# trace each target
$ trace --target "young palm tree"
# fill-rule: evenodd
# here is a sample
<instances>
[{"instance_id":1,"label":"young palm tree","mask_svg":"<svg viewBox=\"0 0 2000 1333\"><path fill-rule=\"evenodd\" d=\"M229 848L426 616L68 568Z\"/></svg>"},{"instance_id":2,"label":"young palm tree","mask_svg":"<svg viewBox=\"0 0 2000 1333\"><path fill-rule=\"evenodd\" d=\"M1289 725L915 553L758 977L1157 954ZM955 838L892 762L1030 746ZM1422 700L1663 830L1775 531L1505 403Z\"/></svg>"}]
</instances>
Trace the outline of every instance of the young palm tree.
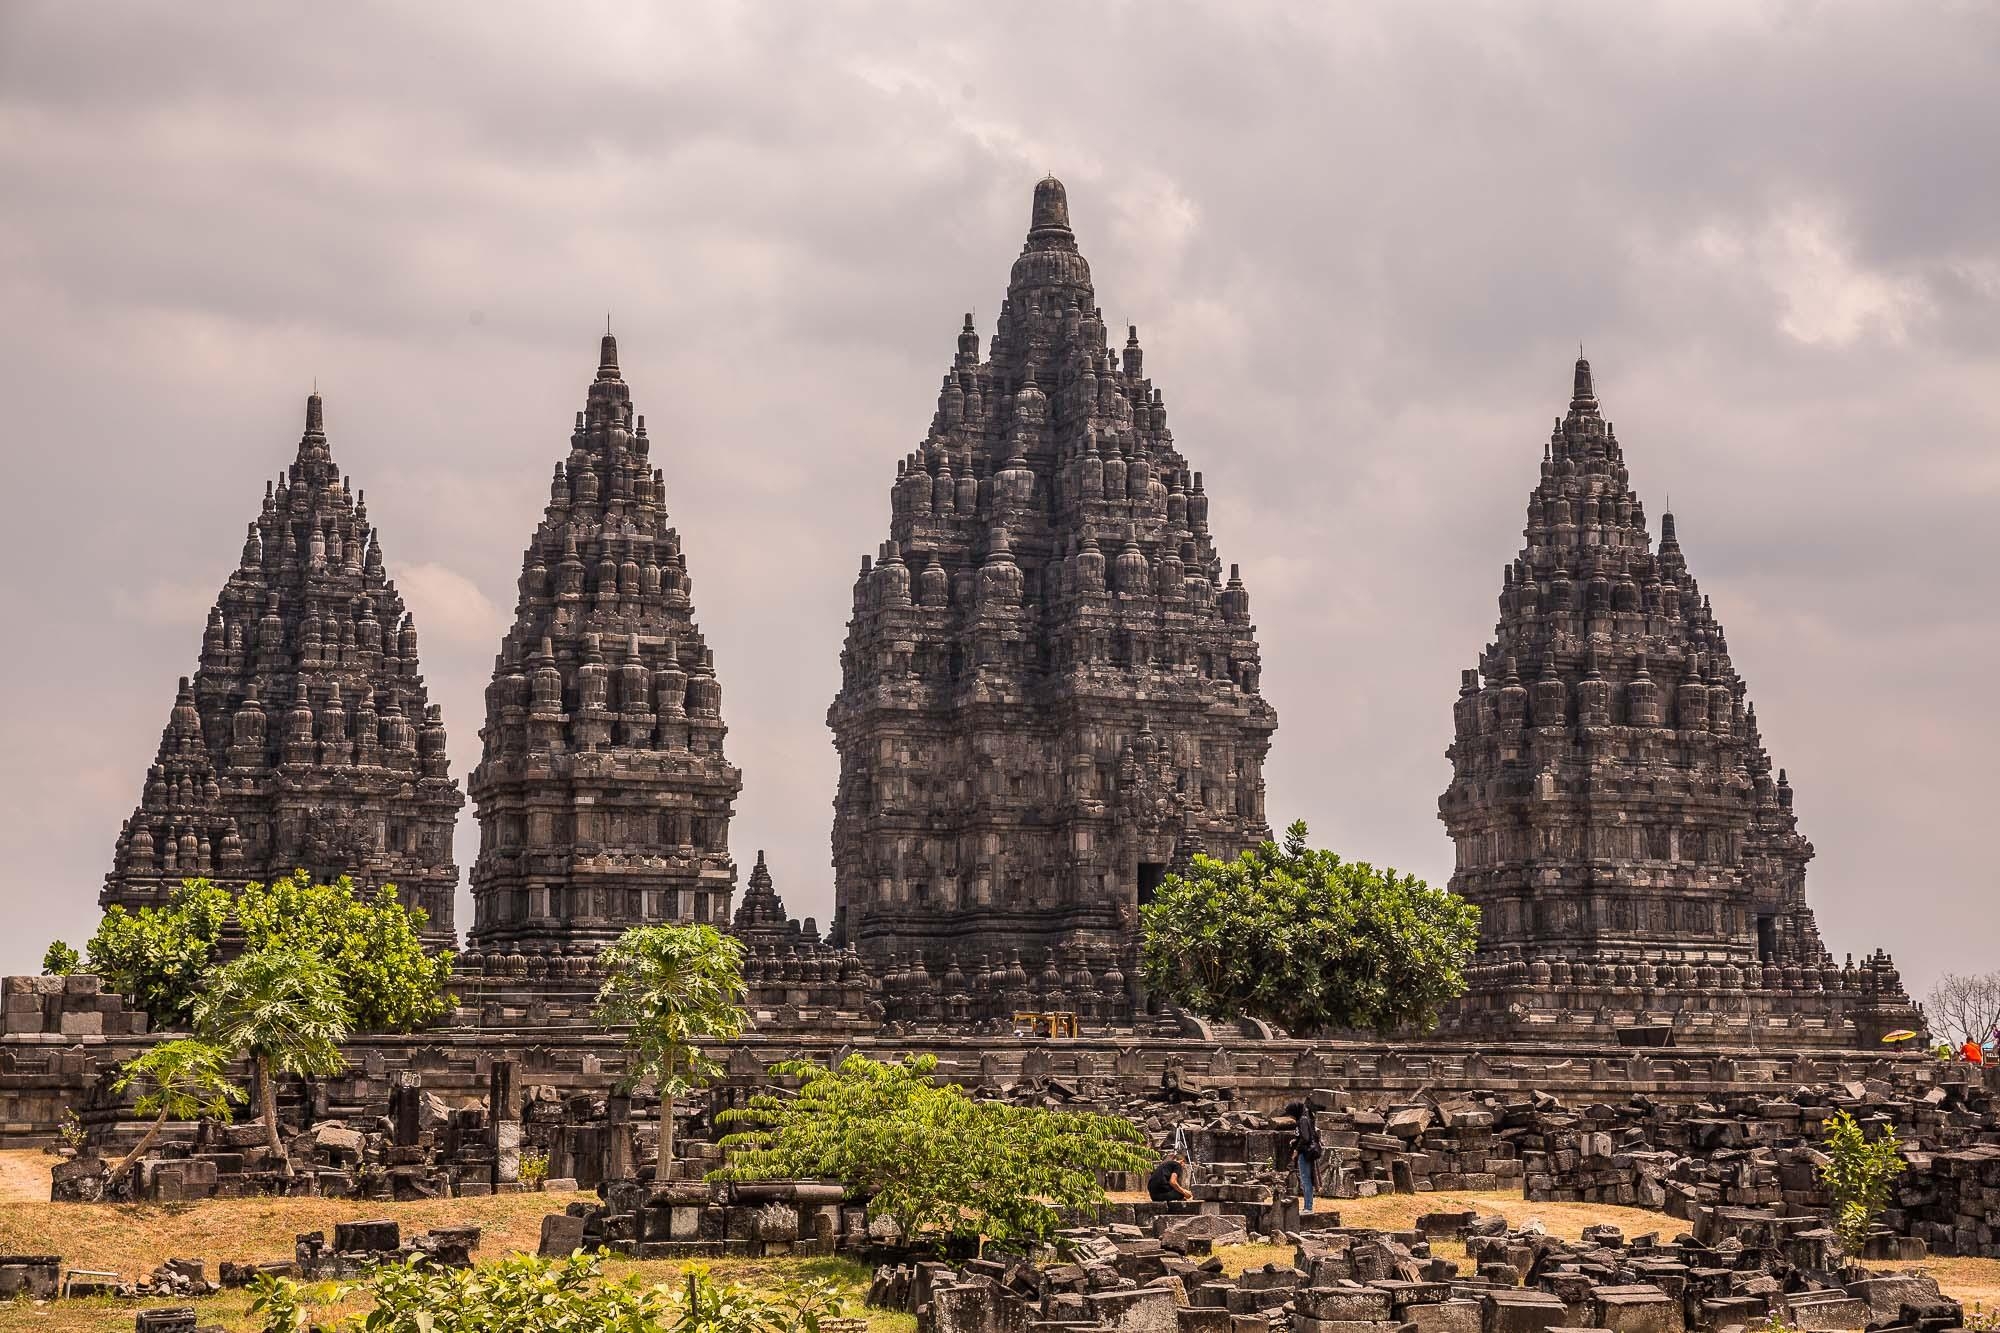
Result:
<instances>
[{"instance_id":1,"label":"young palm tree","mask_svg":"<svg viewBox=\"0 0 2000 1333\"><path fill-rule=\"evenodd\" d=\"M281 1173L289 1178L292 1169L279 1134L275 1087L275 1073L332 1075L346 1066L338 1046L348 1037L348 1003L336 972L319 956L274 947L250 952L207 973L195 1010L196 1027L203 1036L229 1052L248 1051L259 1074L260 1114L271 1150L278 1155Z\"/></svg>"},{"instance_id":2,"label":"young palm tree","mask_svg":"<svg viewBox=\"0 0 2000 1333\"><path fill-rule=\"evenodd\" d=\"M697 1044L701 1039L734 1039L747 1021L741 1005L748 994L741 975L742 943L708 925L659 926L628 929L600 958L608 971L598 997L597 1021L607 1027L630 1025L628 1069L619 1087L626 1090L649 1077L654 1080L661 1100L660 1152L655 1169L655 1183L666 1181L673 1153L673 1112L678 1098L707 1082L721 1069Z\"/></svg>"},{"instance_id":3,"label":"young palm tree","mask_svg":"<svg viewBox=\"0 0 2000 1333\"><path fill-rule=\"evenodd\" d=\"M109 1180L113 1185L124 1177L156 1139L168 1121L225 1117L231 1103L245 1101L245 1092L226 1077L231 1053L194 1037L164 1041L123 1064L111 1088L121 1094L139 1082L149 1086L134 1104L139 1115L157 1114L157 1118L129 1153L113 1167Z\"/></svg>"}]
</instances>

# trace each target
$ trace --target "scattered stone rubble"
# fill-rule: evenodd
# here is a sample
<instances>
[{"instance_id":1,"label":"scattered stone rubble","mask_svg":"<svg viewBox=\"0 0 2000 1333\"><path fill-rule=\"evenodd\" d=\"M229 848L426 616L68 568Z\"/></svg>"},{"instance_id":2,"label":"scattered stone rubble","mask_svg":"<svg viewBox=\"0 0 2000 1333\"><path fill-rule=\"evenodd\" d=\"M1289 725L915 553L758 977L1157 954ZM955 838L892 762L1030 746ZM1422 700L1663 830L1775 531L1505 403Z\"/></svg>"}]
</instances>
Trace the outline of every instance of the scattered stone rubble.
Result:
<instances>
[{"instance_id":1,"label":"scattered stone rubble","mask_svg":"<svg viewBox=\"0 0 2000 1333\"><path fill-rule=\"evenodd\" d=\"M1208 1234L1226 1221L1210 1213L1176 1214L1197 1205L1158 1205L1149 1225L1117 1224L1061 1232L1058 1260L1044 1263L996 1256L956 1265L926 1262L878 1268L869 1304L916 1314L919 1333L990 1333L1052 1327L1158 1333L1527 1333L1553 1328L1652 1333L1737 1329L1779 1319L1803 1333L1859 1328L1927 1333L1962 1326L1963 1310L1922 1273L1880 1273L1846 1262L1832 1233L1808 1219L1781 1220L1718 1209L1707 1214L1702 1235L1624 1237L1616 1226L1590 1227L1580 1242L1551 1238L1537 1223L1511 1232L1503 1219L1460 1212L1426 1214L1405 1234L1344 1227L1330 1214L1312 1215L1307 1230L1287 1233L1294 1260L1226 1277ZM1437 1253L1448 1241L1464 1244L1464 1260Z\"/></svg>"},{"instance_id":2,"label":"scattered stone rubble","mask_svg":"<svg viewBox=\"0 0 2000 1333\"><path fill-rule=\"evenodd\" d=\"M563 1257L577 1249L605 1248L628 1257L648 1259L688 1259L725 1257L824 1257L847 1245L894 1237L879 1226L871 1233L862 1207L845 1203L846 1191L838 1182L784 1181L711 1185L695 1177L651 1185L627 1178L599 1184L600 1203L574 1202L563 1212L544 1217L539 1252L546 1257ZM683 1176L706 1161L675 1162Z\"/></svg>"},{"instance_id":3,"label":"scattered stone rubble","mask_svg":"<svg viewBox=\"0 0 2000 1333\"><path fill-rule=\"evenodd\" d=\"M98 1202L108 1198L162 1202L269 1193L394 1201L482 1195L519 1189L521 1154L537 1152L547 1157L546 1189L567 1190L634 1173L658 1151L657 1101L582 1093L565 1096L555 1085L542 1084L515 1091L515 1068L510 1062L495 1062L486 1098L448 1098L423 1089L416 1076L405 1076L388 1089L386 1115L350 1114L312 1118L310 1105L295 1106L280 1120L298 1127L283 1136L291 1173L270 1149L262 1123L198 1123L186 1139L164 1139L120 1182L108 1180L119 1136L135 1133L129 1122L115 1122L94 1148L57 1165L52 1171L52 1198L60 1202Z\"/></svg>"},{"instance_id":4,"label":"scattered stone rubble","mask_svg":"<svg viewBox=\"0 0 2000 1333\"><path fill-rule=\"evenodd\" d=\"M1523 1190L1527 1200L1605 1203L1654 1209L1691 1222L1704 1208L1762 1208L1779 1217L1826 1216L1831 1206L1817 1175L1826 1119L1845 1110L1872 1136L1894 1133L1910 1163L1866 1253L1869 1258L1918 1259L1926 1254L2000 1257L2000 1099L1979 1083L1947 1082L1914 1089L1868 1079L1775 1095L1749 1092L1694 1102L1673 1102L1642 1095L1574 1107L1541 1092L1474 1092L1377 1107L1358 1106L1343 1090L1311 1092L1328 1157L1322 1160L1318 1193L1327 1198L1369 1197L1386 1192ZM1016 1085L1004 1094L1015 1103L1085 1108L1128 1117L1160 1148L1179 1140L1190 1155L1196 1194L1211 1203L1283 1199L1294 1188L1281 1166L1289 1130L1272 1116L1235 1104L1226 1092L1172 1086L1145 1097L1118 1096L1107 1081L1042 1079Z\"/></svg>"}]
</instances>

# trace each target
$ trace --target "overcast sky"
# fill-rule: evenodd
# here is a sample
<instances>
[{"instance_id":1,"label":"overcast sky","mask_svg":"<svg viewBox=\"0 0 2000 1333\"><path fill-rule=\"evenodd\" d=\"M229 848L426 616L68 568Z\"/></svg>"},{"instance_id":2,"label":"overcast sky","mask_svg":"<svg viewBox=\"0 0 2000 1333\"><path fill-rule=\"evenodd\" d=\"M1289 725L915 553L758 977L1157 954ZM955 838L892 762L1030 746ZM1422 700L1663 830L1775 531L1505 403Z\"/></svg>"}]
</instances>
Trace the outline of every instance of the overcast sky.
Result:
<instances>
[{"instance_id":1,"label":"overcast sky","mask_svg":"<svg viewBox=\"0 0 2000 1333\"><path fill-rule=\"evenodd\" d=\"M1650 515L1671 496L1688 560L1714 603L1817 856L1807 884L1834 953L1889 946L1919 994L1940 971L1994 968L2000 452L2000 29L1989 7L1690 4L760 6L43 4L0 4L0 423L10 488L0 713L0 971L33 970L50 936L87 937L112 849L267 478L290 461L316 376L336 460L367 493L464 781L477 758L483 686L512 606L520 559L591 374L607 309L679 523L745 786L731 835L745 870L761 846L794 913L830 917L828 842L837 761L825 726L856 563L885 537L895 462L923 436L964 310L988 337L1039 175L1061 175L1107 320L1137 323L1181 449L1206 475L1221 558L1243 564L1280 726L1267 772L1272 823L1307 818L1318 842L1443 882L1453 859L1436 811L1458 675L1492 633L1502 565L1519 548L1527 494L1581 340ZM477 852L469 808L457 839L462 868Z\"/></svg>"}]
</instances>

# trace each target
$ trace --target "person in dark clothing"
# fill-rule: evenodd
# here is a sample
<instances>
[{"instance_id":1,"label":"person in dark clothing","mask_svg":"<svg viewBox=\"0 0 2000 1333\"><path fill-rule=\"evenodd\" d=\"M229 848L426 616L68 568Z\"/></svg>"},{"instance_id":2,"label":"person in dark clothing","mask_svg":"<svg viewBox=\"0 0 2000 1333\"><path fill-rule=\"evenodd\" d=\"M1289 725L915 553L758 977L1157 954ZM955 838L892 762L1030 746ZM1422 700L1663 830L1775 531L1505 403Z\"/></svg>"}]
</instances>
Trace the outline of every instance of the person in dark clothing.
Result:
<instances>
[{"instance_id":1,"label":"person in dark clothing","mask_svg":"<svg viewBox=\"0 0 2000 1333\"><path fill-rule=\"evenodd\" d=\"M1290 1145L1293 1152L1300 1188L1302 1213L1314 1212L1314 1194L1319 1164L1323 1151L1315 1117L1308 1102L1294 1102L1286 1107L1284 1114L1294 1122Z\"/></svg>"},{"instance_id":2,"label":"person in dark clothing","mask_svg":"<svg viewBox=\"0 0 2000 1333\"><path fill-rule=\"evenodd\" d=\"M1186 1161L1176 1152L1169 1150L1150 1174L1147 1184L1149 1198L1154 1202L1185 1201L1194 1197L1186 1187Z\"/></svg>"}]
</instances>

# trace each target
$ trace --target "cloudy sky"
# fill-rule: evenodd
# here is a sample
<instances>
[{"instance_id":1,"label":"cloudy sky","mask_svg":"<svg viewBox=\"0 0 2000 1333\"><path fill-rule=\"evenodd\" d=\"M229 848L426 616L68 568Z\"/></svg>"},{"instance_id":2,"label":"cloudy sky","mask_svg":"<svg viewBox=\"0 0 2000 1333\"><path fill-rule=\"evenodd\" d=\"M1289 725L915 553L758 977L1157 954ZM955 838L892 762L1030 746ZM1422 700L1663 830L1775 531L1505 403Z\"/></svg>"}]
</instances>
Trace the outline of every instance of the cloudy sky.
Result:
<instances>
[{"instance_id":1,"label":"cloudy sky","mask_svg":"<svg viewBox=\"0 0 2000 1333\"><path fill-rule=\"evenodd\" d=\"M477 758L482 686L512 606L513 581L610 315L681 526L745 786L732 836L741 861L763 846L794 912L828 918L834 754L825 725L855 563L885 536L895 461L921 438L964 310L988 333L1040 174L1062 175L1107 320L1137 323L1182 450L1206 473L1223 559L1243 564L1281 725L1268 771L1271 813L1345 852L1445 879L1452 855L1436 815L1457 676L1488 637L1539 456L1582 341L1650 513L1669 496L1817 852L1808 885L1834 952L1889 946L1919 992L1941 971L1993 967L2000 527L2000 29L1986 6L1636 5L1091 6L92 5L0 5L0 416L10 490L0 717L0 971L32 970L50 936L87 937L102 874L263 484L290 459L316 376L336 458L368 494L464 778ZM477 852L469 810L457 841L461 866Z\"/></svg>"}]
</instances>

